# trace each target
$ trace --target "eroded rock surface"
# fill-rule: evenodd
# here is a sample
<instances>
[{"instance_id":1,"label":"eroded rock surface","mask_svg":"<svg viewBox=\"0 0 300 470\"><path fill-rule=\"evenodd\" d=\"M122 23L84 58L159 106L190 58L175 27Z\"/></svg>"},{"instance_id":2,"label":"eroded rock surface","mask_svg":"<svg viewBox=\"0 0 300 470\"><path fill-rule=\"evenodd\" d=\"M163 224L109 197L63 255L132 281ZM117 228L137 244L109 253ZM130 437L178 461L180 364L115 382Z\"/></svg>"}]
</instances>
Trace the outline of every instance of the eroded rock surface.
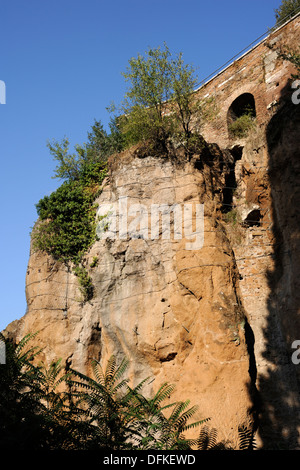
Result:
<instances>
[{"instance_id":1,"label":"eroded rock surface","mask_svg":"<svg viewBox=\"0 0 300 470\"><path fill-rule=\"evenodd\" d=\"M145 393L151 393L165 381L177 384L174 399L190 399L193 404L199 405L199 418L211 417L210 425L218 430L218 440L230 440L236 446L238 438L238 426L252 421L252 384L249 372L249 355L245 339L245 315L239 291L238 274L233 252L223 226L217 216L221 202L219 191L215 192L215 181L222 182L222 173L214 171L224 166L226 156L214 145L208 150L211 165L201 163L201 154L192 161L179 164L167 158L141 157L132 154L122 155L110 162L111 171L98 202L100 207L116 203L126 196L128 209L138 202L146 208L149 215L154 204L183 207L184 203L195 209L197 204L204 205L204 245L199 249L187 249L188 238L174 238L174 220L171 225L170 236L161 228L157 239L128 237L121 239L118 229L114 237L101 239L93 245L85 260L86 265L93 280L95 291L93 299L83 305L76 277L63 266L58 264L42 253L31 253L28 266L26 287L28 311L19 323L17 330L18 338L29 332L39 331L36 341L44 348L44 361L49 362L55 358L61 357L74 368L86 373L90 373L90 362L93 357L105 362L113 353L121 360L125 355L130 361L130 375L134 384L148 376L153 379ZM89 267L95 257L99 260L95 267Z\"/></svg>"}]
</instances>

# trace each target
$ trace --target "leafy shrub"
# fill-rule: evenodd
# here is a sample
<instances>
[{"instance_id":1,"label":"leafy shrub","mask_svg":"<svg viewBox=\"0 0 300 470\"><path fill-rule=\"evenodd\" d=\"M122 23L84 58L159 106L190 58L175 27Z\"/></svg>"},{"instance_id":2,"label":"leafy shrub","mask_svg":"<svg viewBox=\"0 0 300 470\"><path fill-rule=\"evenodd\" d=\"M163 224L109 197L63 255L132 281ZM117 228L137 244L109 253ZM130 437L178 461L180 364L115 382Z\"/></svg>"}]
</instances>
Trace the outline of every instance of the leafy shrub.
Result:
<instances>
[{"instance_id":1,"label":"leafy shrub","mask_svg":"<svg viewBox=\"0 0 300 470\"><path fill-rule=\"evenodd\" d=\"M83 301L85 302L89 300L93 297L94 289L94 288L91 277L88 274L87 270L82 266L76 266L73 271L77 277L80 285L81 292L83 296Z\"/></svg>"},{"instance_id":2,"label":"leafy shrub","mask_svg":"<svg viewBox=\"0 0 300 470\"><path fill-rule=\"evenodd\" d=\"M51 255L57 260L66 263L70 261L76 264L80 261L82 255L90 246L94 240L95 219L96 207L93 203L94 199L94 194L86 190L85 186L78 181L73 182L65 182L54 192L49 196L45 196L36 206L38 215L40 220L32 232L33 243L34 247L46 252Z\"/></svg>"},{"instance_id":3,"label":"leafy shrub","mask_svg":"<svg viewBox=\"0 0 300 470\"><path fill-rule=\"evenodd\" d=\"M88 136L88 143L83 146L76 145L76 154L69 154L68 140L64 139L61 143L49 144L50 151L58 162L55 172L55 177L65 179L61 186L49 196L42 198L36 205L37 213L39 218L31 234L34 249L41 250L52 256L56 260L64 263L68 266L72 263L74 272L78 278L83 296L84 302L92 298L93 290L92 281L82 263L83 254L89 249L96 239L96 207L95 200L101 190L101 185L107 173L106 156L115 147L114 140L104 131L101 122L96 122Z\"/></svg>"},{"instance_id":4,"label":"leafy shrub","mask_svg":"<svg viewBox=\"0 0 300 470\"><path fill-rule=\"evenodd\" d=\"M96 211L97 207L94 201L100 190L100 186L106 174L105 164L90 164L84 167L84 169L79 180L74 180L66 181L54 192L49 196L45 196L36 206L39 220L32 232L32 240L34 248L46 252L55 259L66 264L72 263L75 267L74 272L77 276L80 284L83 295L84 301L88 300L92 297L93 291L92 282L81 262L83 255L96 240Z\"/></svg>"},{"instance_id":5,"label":"leafy shrub","mask_svg":"<svg viewBox=\"0 0 300 470\"><path fill-rule=\"evenodd\" d=\"M74 445L75 433L71 432L74 422L73 416L67 412L66 400L68 395L57 393L57 387L63 378L63 370L58 360L47 369L42 365L38 367L33 365L33 361L42 351L36 347L27 348L27 344L36 335L28 334L17 344L7 340L0 332L0 339L6 343L6 364L0 367L0 449L5 450L49 450L55 448L68 448Z\"/></svg>"},{"instance_id":6,"label":"leafy shrub","mask_svg":"<svg viewBox=\"0 0 300 470\"><path fill-rule=\"evenodd\" d=\"M84 180L91 170L93 174L95 170L95 165L103 165L107 160L108 156L123 149L123 137L119 128L116 118L112 118L109 124L111 132L109 133L104 129L101 121L96 121L88 134L88 138L87 143L80 145L75 145L75 152L70 153L69 148L69 141L67 137L63 138L61 142L55 141L47 143L50 153L58 163L54 173L54 178L57 178L69 181L74 180Z\"/></svg>"},{"instance_id":7,"label":"leafy shrub","mask_svg":"<svg viewBox=\"0 0 300 470\"><path fill-rule=\"evenodd\" d=\"M27 344L35 335L28 335L15 345L0 334L0 339L6 343L7 355L6 365L0 368L0 448L18 450L96 450L107 449L118 450L133 449L137 450L148 449L175 449L190 448L191 441L184 438L183 431L198 426L202 421L189 423L197 408L189 406L189 401L172 403L163 406L163 401L168 400L174 389L173 385L163 384L152 398L146 398L140 390L149 379L145 379L132 389L128 384L129 380L123 377L130 363L124 358L118 366L115 356L111 356L103 370L97 360L91 362L93 378L70 368L66 371L61 360L53 361L48 368L42 363L35 365L36 359L41 350L37 348L30 348L26 351Z\"/></svg>"},{"instance_id":8,"label":"leafy shrub","mask_svg":"<svg viewBox=\"0 0 300 470\"><path fill-rule=\"evenodd\" d=\"M6 344L6 364L0 367L0 450L115 450L186 450L190 449L207 450L232 450L231 442L217 441L217 430L201 425L208 422L209 418L191 421L197 410L197 406L190 406L189 400L170 402L175 386L166 382L161 385L153 396L145 396L142 392L143 387L150 381L146 378L133 387L129 387L129 379L124 377L130 363L125 357L118 365L115 355L109 358L104 369L97 360L91 361L92 377L69 367L64 369L62 359L53 360L49 366L36 360L42 351L39 347L28 347L29 342L37 335L29 333L16 344L0 333L0 340ZM256 449L253 427L239 426L238 431L240 440L238 449L247 451ZM197 438L186 438L184 434L187 430L197 429L200 425L200 431Z\"/></svg>"},{"instance_id":9,"label":"leafy shrub","mask_svg":"<svg viewBox=\"0 0 300 470\"><path fill-rule=\"evenodd\" d=\"M249 132L255 125L255 120L251 113L246 113L248 114L243 114L231 123L229 125L229 131L233 137L238 138L243 138L247 136Z\"/></svg>"},{"instance_id":10,"label":"leafy shrub","mask_svg":"<svg viewBox=\"0 0 300 470\"><path fill-rule=\"evenodd\" d=\"M236 225L239 221L239 216L237 210L238 209L232 209L231 211L227 212L224 216L224 218L225 222L230 223L233 225Z\"/></svg>"},{"instance_id":11,"label":"leafy shrub","mask_svg":"<svg viewBox=\"0 0 300 470\"><path fill-rule=\"evenodd\" d=\"M279 26L284 22L291 18L299 11L300 7L300 0L282 0L281 4L280 4L279 8L274 10L275 14L276 22L276 26Z\"/></svg>"},{"instance_id":12,"label":"leafy shrub","mask_svg":"<svg viewBox=\"0 0 300 470\"><path fill-rule=\"evenodd\" d=\"M136 58L131 58L126 71L123 75L125 79L130 85L123 102L119 108L119 122L121 131L124 136L125 145L129 146L138 142L145 141L160 143L162 148L166 148L166 142L168 138L176 133L183 133L187 139L191 132L191 119L193 114L198 108L198 102L193 94L197 81L193 67L184 63L181 53L174 57L165 43L163 50L159 47L155 49L151 48L143 56L139 54ZM111 106L111 111L115 111L115 106Z\"/></svg>"},{"instance_id":13,"label":"leafy shrub","mask_svg":"<svg viewBox=\"0 0 300 470\"><path fill-rule=\"evenodd\" d=\"M276 49L279 56L280 57L284 60L289 61L295 67L296 71L296 72L291 75L292 80L296 80L300 78L300 47L296 48L297 49L292 49L288 47L284 47ZM268 46L271 48L272 50L272 46Z\"/></svg>"},{"instance_id":14,"label":"leafy shrub","mask_svg":"<svg viewBox=\"0 0 300 470\"><path fill-rule=\"evenodd\" d=\"M90 267L93 268L97 266L99 261L98 257L96 256L95 256L90 264Z\"/></svg>"}]
</instances>

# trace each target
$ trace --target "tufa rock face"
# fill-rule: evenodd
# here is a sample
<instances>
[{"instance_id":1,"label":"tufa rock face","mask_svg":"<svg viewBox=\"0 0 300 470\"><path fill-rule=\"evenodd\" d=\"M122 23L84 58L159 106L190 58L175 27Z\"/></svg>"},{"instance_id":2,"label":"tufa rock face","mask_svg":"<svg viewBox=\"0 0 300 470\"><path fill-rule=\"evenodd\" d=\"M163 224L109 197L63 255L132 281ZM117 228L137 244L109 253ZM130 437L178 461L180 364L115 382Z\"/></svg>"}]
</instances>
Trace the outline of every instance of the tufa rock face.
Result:
<instances>
[{"instance_id":1,"label":"tufa rock face","mask_svg":"<svg viewBox=\"0 0 300 470\"><path fill-rule=\"evenodd\" d=\"M152 393L165 381L176 384L176 400L188 399L199 406L199 418L211 417L210 426L217 430L219 439L238 447L238 426L242 424L257 426L256 441L259 448L296 448L299 444L299 366L292 361L292 343L299 340L299 189L299 109L289 101L284 103L266 126L257 126L246 139L235 142L231 149L221 150L215 145L204 144L202 152L188 161L178 154L178 159L151 156L134 150L109 159L110 172L98 201L100 215L107 215L126 200L128 228L136 230L124 236L120 210L108 232L99 232L100 238L86 255L85 264L96 288L91 302L83 303L77 279L72 272L43 253L31 251L27 272L26 287L28 310L25 316L7 327L5 333L19 339L29 332L40 331L34 342L43 347L43 359L48 363L59 357L74 368L90 375L90 361L95 358L105 363L113 352L120 360L125 356L131 361L130 378L134 384L150 376L145 393ZM155 238L151 236L151 208L165 204L165 208L193 207L193 232L197 227L194 208L204 203L204 244L197 247L187 245L193 241L184 231L185 238L178 235L179 226L170 214L170 232L161 224ZM148 217L137 223L137 208L144 210Z\"/></svg>"},{"instance_id":2,"label":"tufa rock face","mask_svg":"<svg viewBox=\"0 0 300 470\"><path fill-rule=\"evenodd\" d=\"M40 331L35 341L44 348L43 359L48 362L61 356L73 368L89 374L91 358L97 358L105 363L112 353L121 360L125 355L130 361L130 377L134 384L147 377L153 378L145 393L152 393L165 381L176 384L175 400L190 399L192 404L199 404L199 418L211 418L210 424L218 430L218 439L229 441L236 447L238 439L238 425L252 423L253 394L254 386L249 371L250 359L245 337L245 326L247 322L241 300L236 262L229 240L218 216L221 205L221 196L215 185L224 185L226 163L229 155L215 146L206 146L202 154L180 164L167 158L141 157L132 152L111 159L109 177L98 200L99 208L108 207L127 198L128 224L133 220L130 214L134 204L141 204L149 216L155 204L183 208L184 204L193 208L194 220L196 204L204 206L204 246L188 249L191 239L174 236L175 219L171 218L170 235L161 227L156 239L146 236L121 236L119 213L117 217L116 231L111 238L101 237L86 255L85 263L93 280L95 291L92 301L82 304L76 277L64 266L58 264L44 253L31 252L28 266L26 287L28 310L26 314L13 329L19 339L28 332ZM89 267L96 256L99 262L93 267ZM202 163L206 159L210 164Z\"/></svg>"},{"instance_id":3,"label":"tufa rock face","mask_svg":"<svg viewBox=\"0 0 300 470\"><path fill-rule=\"evenodd\" d=\"M25 316L7 327L6 333L19 339L29 332L40 331L34 341L44 348L43 359L48 362L61 356L71 366L89 375L92 357L105 362L113 352L119 359L128 356L131 362L130 377L136 383L149 376L151 382L147 391L152 394L164 380L177 385L176 399L188 399L199 405L200 417L211 417L210 426L216 428L219 440L229 441L237 448L237 426L254 422L254 428L259 424L256 437L259 448L299 448L300 367L292 361L292 344L300 339L299 232L299 127L300 105L292 104L290 75L295 71L289 61L282 60L276 51L283 45L292 48L299 43L300 15L271 33L267 38L211 79L197 91L198 98L211 100L208 115L198 130L208 142L217 142L220 147L205 144L201 153L190 160L158 157L131 151L110 159L110 173L98 202L103 216L126 201L129 211L128 222L136 222L134 211L136 203L149 216L141 218L142 226L148 219L155 204L176 208L189 204L204 204L204 245L187 249L192 240L178 236L177 216L170 225L171 237L162 225L155 238L145 235L145 225L134 236L123 236L120 214L116 216L111 238L101 237L86 255L85 263L96 289L91 302L83 303L77 279L71 271L44 254L30 251L26 283L28 310ZM249 96L254 99L256 126L247 138L238 139L229 133L229 124L234 105Z\"/></svg>"}]
</instances>

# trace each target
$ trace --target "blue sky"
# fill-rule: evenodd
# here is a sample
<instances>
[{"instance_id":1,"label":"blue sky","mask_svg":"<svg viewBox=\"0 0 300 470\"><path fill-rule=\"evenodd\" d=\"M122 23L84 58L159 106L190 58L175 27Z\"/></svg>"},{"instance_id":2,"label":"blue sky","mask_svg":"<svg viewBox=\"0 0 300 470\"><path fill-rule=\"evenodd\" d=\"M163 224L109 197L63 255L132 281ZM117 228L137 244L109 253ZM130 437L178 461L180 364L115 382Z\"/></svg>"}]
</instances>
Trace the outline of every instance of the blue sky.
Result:
<instances>
[{"instance_id":1,"label":"blue sky","mask_svg":"<svg viewBox=\"0 0 300 470\"><path fill-rule=\"evenodd\" d=\"M119 103L124 95L126 85L121 74L125 70L130 58L143 53L150 47L162 46L165 41L172 52L182 52L185 62L193 64L201 81L267 31L275 22L274 9L279 7L281 0L217 0L213 1L191 0L138 0L0 0L0 79L6 84L6 104L0 104L1 209L1 229L0 233L1 263L0 275L1 297L0 331L12 321L23 316L26 310L25 291L25 277L29 254L30 231L37 217L35 206L39 199L57 188L60 182L52 178L55 165L46 145L48 139L60 140L65 136L69 137L72 146L86 141L87 133L95 119L101 120L106 127L110 117L105 108L113 101Z\"/></svg>"}]
</instances>

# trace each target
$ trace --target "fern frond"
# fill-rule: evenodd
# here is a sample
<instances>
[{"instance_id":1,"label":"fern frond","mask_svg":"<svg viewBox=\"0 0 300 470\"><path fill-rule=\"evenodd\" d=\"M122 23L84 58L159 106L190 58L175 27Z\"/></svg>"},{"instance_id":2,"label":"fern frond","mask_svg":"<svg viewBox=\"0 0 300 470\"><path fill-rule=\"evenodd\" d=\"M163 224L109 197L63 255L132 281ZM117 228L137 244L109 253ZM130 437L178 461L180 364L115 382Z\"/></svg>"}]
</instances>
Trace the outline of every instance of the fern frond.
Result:
<instances>
[{"instance_id":1,"label":"fern frond","mask_svg":"<svg viewBox=\"0 0 300 470\"><path fill-rule=\"evenodd\" d=\"M185 413L184 412L189 405L190 404L190 400L188 400L184 402L180 402L176 403L175 407L169 419L169 421L177 425L178 426L185 421L190 418L189 414L195 414L193 413L197 411L197 408L193 407ZM195 408L195 410L192 409Z\"/></svg>"},{"instance_id":2,"label":"fern frond","mask_svg":"<svg viewBox=\"0 0 300 470\"><path fill-rule=\"evenodd\" d=\"M175 388L176 387L172 384L168 384L167 382L161 385L159 389L156 393L152 400L153 403L157 405L158 405L166 399L171 396Z\"/></svg>"},{"instance_id":3,"label":"fern frond","mask_svg":"<svg viewBox=\"0 0 300 470\"><path fill-rule=\"evenodd\" d=\"M129 367L129 363L128 359L124 358L121 363L117 369L115 373L115 379L117 380L121 379L121 378L124 374L128 368Z\"/></svg>"},{"instance_id":4,"label":"fern frond","mask_svg":"<svg viewBox=\"0 0 300 470\"><path fill-rule=\"evenodd\" d=\"M105 379L104 374L102 368L100 364L97 360L93 360L91 364L94 376L97 382L104 386L105 384Z\"/></svg>"},{"instance_id":5,"label":"fern frond","mask_svg":"<svg viewBox=\"0 0 300 470\"><path fill-rule=\"evenodd\" d=\"M239 435L239 446L240 450L253 450L256 448L256 444L254 434L252 429L244 425L240 425L238 429Z\"/></svg>"},{"instance_id":6,"label":"fern frond","mask_svg":"<svg viewBox=\"0 0 300 470\"><path fill-rule=\"evenodd\" d=\"M61 359L59 359L55 362L54 360L50 365L49 368L45 372L45 377L47 381L50 386L54 386L56 380L62 369L61 363Z\"/></svg>"},{"instance_id":7,"label":"fern frond","mask_svg":"<svg viewBox=\"0 0 300 470\"><path fill-rule=\"evenodd\" d=\"M174 407L176 404L176 402L172 402L172 403L167 404L163 406L159 406L160 411L162 412L169 409L170 408Z\"/></svg>"},{"instance_id":8,"label":"fern frond","mask_svg":"<svg viewBox=\"0 0 300 470\"><path fill-rule=\"evenodd\" d=\"M116 358L113 354L109 359L106 367L104 376L105 378L105 385L107 386L112 382L114 381L114 377L116 369Z\"/></svg>"},{"instance_id":9,"label":"fern frond","mask_svg":"<svg viewBox=\"0 0 300 470\"><path fill-rule=\"evenodd\" d=\"M119 391L127 386L129 379L124 379L118 383L111 389L111 393L112 395L116 395L118 391Z\"/></svg>"},{"instance_id":10,"label":"fern frond","mask_svg":"<svg viewBox=\"0 0 300 470\"><path fill-rule=\"evenodd\" d=\"M135 402L139 402L139 397L141 397L143 396L139 394L140 391L148 380L149 380L149 377L147 377L136 385L134 388L131 388L126 381L127 393L124 398L124 399L127 403L128 401L132 400Z\"/></svg>"},{"instance_id":11,"label":"fern frond","mask_svg":"<svg viewBox=\"0 0 300 470\"><path fill-rule=\"evenodd\" d=\"M38 333L38 332L34 333L29 333L23 337L20 341L16 346L15 349L15 353L17 357L18 355L30 340L34 338Z\"/></svg>"},{"instance_id":12,"label":"fern frond","mask_svg":"<svg viewBox=\"0 0 300 470\"><path fill-rule=\"evenodd\" d=\"M190 429L196 428L196 427L200 426L210 420L210 418L205 418L200 420L184 425L181 431L186 431Z\"/></svg>"},{"instance_id":13,"label":"fern frond","mask_svg":"<svg viewBox=\"0 0 300 470\"><path fill-rule=\"evenodd\" d=\"M210 429L206 426L204 426L200 431L198 438L196 441L197 443L198 450L207 450L214 449L217 443L217 432L216 428Z\"/></svg>"}]
</instances>

